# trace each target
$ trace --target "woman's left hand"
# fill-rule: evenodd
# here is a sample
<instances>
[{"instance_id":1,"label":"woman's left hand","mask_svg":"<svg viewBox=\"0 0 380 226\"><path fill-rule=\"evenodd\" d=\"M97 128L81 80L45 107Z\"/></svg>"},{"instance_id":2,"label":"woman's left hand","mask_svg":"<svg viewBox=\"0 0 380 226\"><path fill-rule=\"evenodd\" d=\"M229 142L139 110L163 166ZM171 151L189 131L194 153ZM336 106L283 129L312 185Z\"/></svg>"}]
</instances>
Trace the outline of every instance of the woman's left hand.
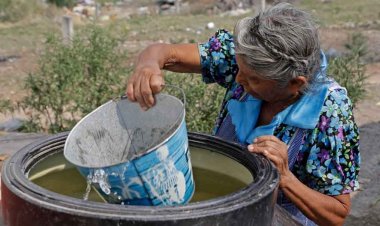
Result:
<instances>
[{"instance_id":1,"label":"woman's left hand","mask_svg":"<svg viewBox=\"0 0 380 226\"><path fill-rule=\"evenodd\" d=\"M286 178L291 178L292 174L288 167L288 146L283 142L276 137L271 135L266 136L262 136L255 139L252 144L248 145L248 150L251 152L264 155L266 157L275 164L281 176L280 183L280 187L283 186Z\"/></svg>"}]
</instances>

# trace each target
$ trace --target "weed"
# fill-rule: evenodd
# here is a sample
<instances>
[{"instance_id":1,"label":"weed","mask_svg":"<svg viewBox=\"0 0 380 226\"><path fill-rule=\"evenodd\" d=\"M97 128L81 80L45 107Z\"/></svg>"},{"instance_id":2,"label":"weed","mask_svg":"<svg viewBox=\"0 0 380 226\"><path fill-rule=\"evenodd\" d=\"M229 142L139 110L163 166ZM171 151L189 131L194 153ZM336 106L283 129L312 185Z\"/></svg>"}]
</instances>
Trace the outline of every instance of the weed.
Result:
<instances>
[{"instance_id":1,"label":"weed","mask_svg":"<svg viewBox=\"0 0 380 226\"><path fill-rule=\"evenodd\" d=\"M59 7L73 7L75 5L76 1L77 0L47 0L48 3L53 4L54 4Z\"/></svg>"},{"instance_id":2,"label":"weed","mask_svg":"<svg viewBox=\"0 0 380 226\"><path fill-rule=\"evenodd\" d=\"M26 87L28 94L19 104L20 108L28 117L26 125L24 129L28 131L46 131L54 133L71 129L76 123L81 118L106 101L121 94L124 87L124 79L127 73L127 69L123 65L126 59L126 53L120 48L116 38L110 37L102 28L92 26L84 30L73 39L71 45L64 45L61 39L56 36L49 36L46 42L46 47L40 60L38 72L29 74L26 83Z\"/></svg>"},{"instance_id":3,"label":"weed","mask_svg":"<svg viewBox=\"0 0 380 226\"><path fill-rule=\"evenodd\" d=\"M355 33L351 38L350 42L345 45L346 48L349 52L345 55L331 60L329 68L329 73L339 84L347 89L350 98L354 106L355 106L358 101L364 97L366 92L365 88L367 76L365 73L365 65L362 61L363 57L367 54L367 48L364 36L359 33Z\"/></svg>"},{"instance_id":4,"label":"weed","mask_svg":"<svg viewBox=\"0 0 380 226\"><path fill-rule=\"evenodd\" d=\"M215 84L207 85L201 80L201 76L197 74L187 74L167 73L165 79L167 84L175 85L183 89L186 96L186 121L189 131L207 132L208 133L212 130L215 120L220 109L220 105L223 99L224 94L226 90Z\"/></svg>"}]
</instances>

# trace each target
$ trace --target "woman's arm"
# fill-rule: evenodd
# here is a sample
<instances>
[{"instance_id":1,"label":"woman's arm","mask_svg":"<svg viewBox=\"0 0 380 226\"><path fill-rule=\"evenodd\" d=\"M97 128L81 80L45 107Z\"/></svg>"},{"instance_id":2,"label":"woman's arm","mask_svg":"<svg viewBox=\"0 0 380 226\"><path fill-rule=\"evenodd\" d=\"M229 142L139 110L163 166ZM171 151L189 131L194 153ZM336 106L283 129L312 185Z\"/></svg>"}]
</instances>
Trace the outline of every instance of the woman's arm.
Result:
<instances>
[{"instance_id":1,"label":"woman's arm","mask_svg":"<svg viewBox=\"0 0 380 226\"><path fill-rule=\"evenodd\" d=\"M308 187L298 180L291 172L288 167L288 160L287 145L274 136L262 136L254 140L254 143L248 146L248 150L255 153L262 154L274 163L278 170L281 176L280 181L280 187L283 191L288 199L289 199L310 219L320 225L342 225L346 216L349 214L350 206L350 195L344 195L330 196L323 194Z\"/></svg>"},{"instance_id":2,"label":"woman's arm","mask_svg":"<svg viewBox=\"0 0 380 226\"><path fill-rule=\"evenodd\" d=\"M282 175L280 187L288 199L289 199L303 212L305 216L312 220L319 225L343 225L344 221L346 217L350 211L350 207L351 203L349 194L346 194L334 196L329 196L321 193L310 188L306 186L301 182L288 170L288 175Z\"/></svg>"},{"instance_id":3,"label":"woman's arm","mask_svg":"<svg viewBox=\"0 0 380 226\"><path fill-rule=\"evenodd\" d=\"M137 58L134 71L128 82L126 93L130 100L139 102L140 106L144 109L154 106L154 101L153 94L160 92L164 83L162 72L162 69L178 72L197 73L201 73L200 59L197 44L154 44L149 46L141 52Z\"/></svg>"},{"instance_id":4,"label":"woman's arm","mask_svg":"<svg viewBox=\"0 0 380 226\"><path fill-rule=\"evenodd\" d=\"M199 54L198 48L198 44L153 44L148 47L142 51L138 58L137 65L142 64L147 61L156 62L159 64L160 69L183 73L201 73L200 59Z\"/></svg>"}]
</instances>

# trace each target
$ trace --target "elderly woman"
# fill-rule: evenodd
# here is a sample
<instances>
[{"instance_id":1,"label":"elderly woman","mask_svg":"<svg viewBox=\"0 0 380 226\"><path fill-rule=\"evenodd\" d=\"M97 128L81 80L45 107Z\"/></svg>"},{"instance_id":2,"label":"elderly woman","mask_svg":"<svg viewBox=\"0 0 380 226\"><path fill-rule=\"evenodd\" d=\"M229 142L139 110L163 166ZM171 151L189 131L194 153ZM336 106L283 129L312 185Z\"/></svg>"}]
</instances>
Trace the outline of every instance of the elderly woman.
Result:
<instances>
[{"instance_id":1,"label":"elderly woman","mask_svg":"<svg viewBox=\"0 0 380 226\"><path fill-rule=\"evenodd\" d=\"M246 145L250 152L262 154L274 163L281 176L278 203L305 225L342 225L350 209L350 197L349 193L358 189L358 174L360 161L358 140L359 136L352 112L352 106L345 89L326 76L327 63L324 55L321 51L316 27L308 14L287 4L279 4L253 18L244 18L235 25L234 36L224 30L220 30L204 44L155 44L148 47L139 55L134 73L130 78L127 88L127 95L131 100L139 102L142 108L147 109L154 104L153 94L160 92L164 82L162 70L181 72L201 73L206 84L216 82L227 89L220 113L213 133L217 136Z\"/></svg>"}]
</instances>

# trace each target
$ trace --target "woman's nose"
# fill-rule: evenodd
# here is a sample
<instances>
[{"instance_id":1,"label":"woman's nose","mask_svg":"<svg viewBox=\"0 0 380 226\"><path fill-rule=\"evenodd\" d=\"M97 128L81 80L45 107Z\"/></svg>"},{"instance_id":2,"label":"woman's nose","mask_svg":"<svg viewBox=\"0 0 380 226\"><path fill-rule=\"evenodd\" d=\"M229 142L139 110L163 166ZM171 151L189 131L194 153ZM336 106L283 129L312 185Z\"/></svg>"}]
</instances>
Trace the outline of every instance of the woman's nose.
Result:
<instances>
[{"instance_id":1,"label":"woman's nose","mask_svg":"<svg viewBox=\"0 0 380 226\"><path fill-rule=\"evenodd\" d=\"M245 80L243 80L243 76L242 76L240 71L239 70L236 76L235 81L240 84L243 84L241 83Z\"/></svg>"}]
</instances>

